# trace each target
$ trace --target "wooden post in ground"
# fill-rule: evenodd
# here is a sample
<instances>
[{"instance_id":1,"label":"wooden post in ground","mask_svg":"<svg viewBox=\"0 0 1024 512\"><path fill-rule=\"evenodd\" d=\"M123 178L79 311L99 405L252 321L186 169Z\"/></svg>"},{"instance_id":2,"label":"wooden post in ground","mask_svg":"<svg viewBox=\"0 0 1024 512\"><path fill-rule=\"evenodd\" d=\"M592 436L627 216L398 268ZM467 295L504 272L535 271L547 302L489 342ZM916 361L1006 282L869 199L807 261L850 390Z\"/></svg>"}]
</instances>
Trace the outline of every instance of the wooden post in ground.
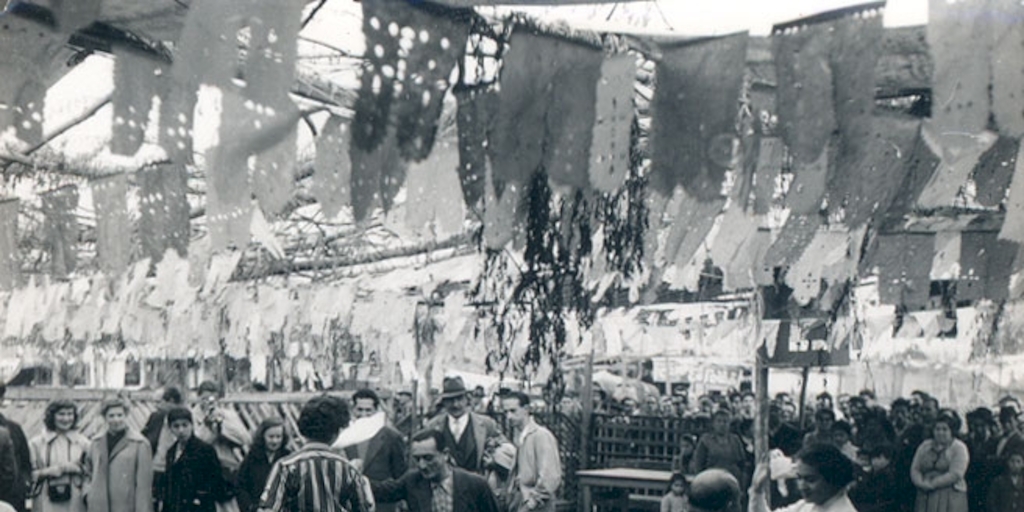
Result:
<instances>
[{"instance_id":1,"label":"wooden post in ground","mask_svg":"<svg viewBox=\"0 0 1024 512\"><path fill-rule=\"evenodd\" d=\"M592 436L593 394L593 365L594 353L592 349L586 360L584 379L584 385L581 398L582 404L582 415L580 425L580 469L589 469L590 448Z\"/></svg>"},{"instance_id":2,"label":"wooden post in ground","mask_svg":"<svg viewBox=\"0 0 1024 512\"><path fill-rule=\"evenodd\" d=\"M803 430L806 424L805 422L807 391L810 367L805 365L802 369L801 391L800 391L798 408L799 412L798 419L800 429Z\"/></svg>"},{"instance_id":3,"label":"wooden post in ground","mask_svg":"<svg viewBox=\"0 0 1024 512\"><path fill-rule=\"evenodd\" d=\"M755 392L757 399L757 410L755 426L755 464L768 460L770 428L768 420L770 412L770 400L768 390L769 369L767 365L767 351L762 343L757 352L755 370ZM765 482L761 491L770 504L769 482Z\"/></svg>"}]
</instances>

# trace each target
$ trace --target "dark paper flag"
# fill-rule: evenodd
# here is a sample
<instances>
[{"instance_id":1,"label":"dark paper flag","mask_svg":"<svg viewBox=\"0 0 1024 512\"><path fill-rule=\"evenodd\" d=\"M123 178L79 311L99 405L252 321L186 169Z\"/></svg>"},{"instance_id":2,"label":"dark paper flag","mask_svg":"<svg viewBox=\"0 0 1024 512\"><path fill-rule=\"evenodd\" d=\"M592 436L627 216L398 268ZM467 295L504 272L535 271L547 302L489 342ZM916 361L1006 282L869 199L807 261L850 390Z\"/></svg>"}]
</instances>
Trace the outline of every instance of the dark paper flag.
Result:
<instances>
[{"instance_id":1,"label":"dark paper flag","mask_svg":"<svg viewBox=\"0 0 1024 512\"><path fill-rule=\"evenodd\" d=\"M75 211L78 205L78 192L76 187L72 185L68 185L40 194L45 223L44 247L50 257L51 271L55 277L65 278L76 269L76 245L78 241L79 229Z\"/></svg>"},{"instance_id":2,"label":"dark paper flag","mask_svg":"<svg viewBox=\"0 0 1024 512\"><path fill-rule=\"evenodd\" d=\"M457 122L459 143L459 175L463 197L467 208L477 209L485 195L485 186L487 171L487 158L490 151L490 137L495 120L498 103L497 93L491 89L478 89L469 88L454 90L458 105ZM498 197L503 192L501 184L497 184Z\"/></svg>"},{"instance_id":3,"label":"dark paper flag","mask_svg":"<svg viewBox=\"0 0 1024 512\"><path fill-rule=\"evenodd\" d=\"M349 126L341 117L331 116L321 130L316 142L316 154L313 193L321 207L322 214L329 219L335 218L343 207L351 204L350 182L352 173L349 155Z\"/></svg>"},{"instance_id":4,"label":"dark paper flag","mask_svg":"<svg viewBox=\"0 0 1024 512\"><path fill-rule=\"evenodd\" d=\"M1007 300L1009 293L1009 285L1019 247L1017 243L1006 240L999 240L996 231L971 231L962 233L960 261L961 267L960 278L957 282L957 300L970 300L989 299L995 301Z\"/></svg>"},{"instance_id":5,"label":"dark paper flag","mask_svg":"<svg viewBox=\"0 0 1024 512\"><path fill-rule=\"evenodd\" d=\"M1006 198L1008 189L1015 170L1020 140L1004 136L1000 136L993 146L981 155L978 164L973 171L973 179L976 185L976 200L984 206L993 207L1000 205ZM1024 103L1020 108L1024 109Z\"/></svg>"},{"instance_id":6,"label":"dark paper flag","mask_svg":"<svg viewBox=\"0 0 1024 512\"><path fill-rule=\"evenodd\" d=\"M792 167L794 176L786 195L785 204L792 214L809 214L816 213L821 209L823 197L825 193L828 176L829 164L831 156L829 146L826 146L817 159L809 163L793 162Z\"/></svg>"},{"instance_id":7,"label":"dark paper flag","mask_svg":"<svg viewBox=\"0 0 1024 512\"><path fill-rule=\"evenodd\" d=\"M596 89L601 73L603 51L579 44L547 38L554 47L550 49L556 59L556 73L546 90L548 94L542 165L547 171L553 183L580 189L590 188L588 167L595 123ZM624 127L628 136L631 119Z\"/></svg>"},{"instance_id":8,"label":"dark paper flag","mask_svg":"<svg viewBox=\"0 0 1024 512\"><path fill-rule=\"evenodd\" d=\"M814 24L786 34L773 35L772 39L777 79L777 109L780 133L797 161L808 163L817 160L837 125L834 103L833 72L830 64L832 31L830 24Z\"/></svg>"},{"instance_id":9,"label":"dark paper flag","mask_svg":"<svg viewBox=\"0 0 1024 512\"><path fill-rule=\"evenodd\" d=\"M910 213L915 207L918 198L926 186L931 180L940 163L938 156L933 152L919 130L910 155L906 162L906 171L890 206L888 214L889 218L898 219Z\"/></svg>"},{"instance_id":10,"label":"dark paper flag","mask_svg":"<svg viewBox=\"0 0 1024 512\"><path fill-rule=\"evenodd\" d=\"M589 167L589 180L592 187L601 192L611 193L617 191L624 181L629 169L629 156L631 140L631 126L634 115L633 110L634 83L636 79L636 58L629 54L621 54L605 59L601 66L601 77L596 86L596 113L593 128Z\"/></svg>"},{"instance_id":11,"label":"dark paper flag","mask_svg":"<svg viewBox=\"0 0 1024 512\"><path fill-rule=\"evenodd\" d=\"M928 44L934 64L931 118L937 133L961 133L976 134L985 129L989 118L990 108L990 97L989 88L992 75L990 56L993 32L992 17L988 11L988 0L969 0L954 2L946 0L929 0L929 18L926 30ZM1014 80L1019 84L1021 79L1019 73Z\"/></svg>"},{"instance_id":12,"label":"dark paper flag","mask_svg":"<svg viewBox=\"0 0 1024 512\"><path fill-rule=\"evenodd\" d=\"M373 213L374 206L382 206L387 210L391 207L391 203L404 182L407 164L401 159L394 134L390 132L373 151L366 151L354 144L350 145L351 177L351 195L354 217L358 222L367 218Z\"/></svg>"},{"instance_id":13,"label":"dark paper flag","mask_svg":"<svg viewBox=\"0 0 1024 512\"><path fill-rule=\"evenodd\" d=\"M722 198L722 186L725 174L734 164L734 154L738 140L736 125L746 60L747 33L737 35L663 48L663 56L656 69L658 84L652 102L652 185L663 194L670 196L675 185L682 185L689 194L702 202Z\"/></svg>"},{"instance_id":14,"label":"dark paper flag","mask_svg":"<svg viewBox=\"0 0 1024 512\"><path fill-rule=\"evenodd\" d=\"M137 173L139 192L140 213L139 234L144 256L149 258L154 263L161 261L167 249L173 249L182 257L186 257L190 234L190 212L186 194L187 186L187 172L184 163L169 163L145 167Z\"/></svg>"},{"instance_id":15,"label":"dark paper flag","mask_svg":"<svg viewBox=\"0 0 1024 512\"><path fill-rule=\"evenodd\" d=\"M992 12L993 32L993 43L991 63L992 77L991 93L992 97L992 112L1001 135L1020 138L1024 133L1024 69L1024 4L1017 0L989 0L986 6Z\"/></svg>"},{"instance_id":16,"label":"dark paper flag","mask_svg":"<svg viewBox=\"0 0 1024 512\"><path fill-rule=\"evenodd\" d=\"M797 262L813 239L822 223L820 215L814 214L810 215L791 215L786 222L775 241L769 248L764 259L765 266L769 268L782 267L789 267Z\"/></svg>"},{"instance_id":17,"label":"dark paper flag","mask_svg":"<svg viewBox=\"0 0 1024 512\"><path fill-rule=\"evenodd\" d=\"M20 201L16 199L6 199L0 202L0 290L10 290L17 286L20 275L20 260L18 254L18 218Z\"/></svg>"},{"instance_id":18,"label":"dark paper flag","mask_svg":"<svg viewBox=\"0 0 1024 512\"><path fill-rule=\"evenodd\" d=\"M291 101L287 94L294 82L298 43L298 33L300 29L303 4L299 2L274 0L249 0L252 4L249 26L251 31L250 46L247 56L244 76L246 84L245 95L260 104L279 110L286 110Z\"/></svg>"},{"instance_id":19,"label":"dark paper flag","mask_svg":"<svg viewBox=\"0 0 1024 512\"><path fill-rule=\"evenodd\" d=\"M43 107L46 88L41 85L44 81L42 77L43 63L48 63L56 54L54 48L62 47L66 39L61 37L48 27L12 13L0 13L0 54L0 129L15 125L17 136L26 143L33 144L40 142L42 137Z\"/></svg>"},{"instance_id":20,"label":"dark paper flag","mask_svg":"<svg viewBox=\"0 0 1024 512\"><path fill-rule=\"evenodd\" d=\"M193 162L193 127L194 113L198 97L197 84L182 82L165 68L161 76L159 90L161 101L159 119L159 131L158 140L160 145L165 151L172 162L185 164Z\"/></svg>"},{"instance_id":21,"label":"dark paper flag","mask_svg":"<svg viewBox=\"0 0 1024 512\"><path fill-rule=\"evenodd\" d=\"M878 244L873 256L873 265L878 268L878 284L880 299L883 304L903 305L913 310L919 310L929 307L931 261L934 259L935 241L935 233L888 233L878 235Z\"/></svg>"},{"instance_id":22,"label":"dark paper flag","mask_svg":"<svg viewBox=\"0 0 1024 512\"><path fill-rule=\"evenodd\" d=\"M754 212L759 215L767 214L773 203L777 177L781 174L786 157L786 149L781 139L774 137L761 137L754 179Z\"/></svg>"},{"instance_id":23,"label":"dark paper flag","mask_svg":"<svg viewBox=\"0 0 1024 512\"><path fill-rule=\"evenodd\" d=\"M174 76L180 83L191 84L203 83L218 86L228 86L238 72L238 33L249 12L239 12L244 9L251 10L253 5L248 2L224 2L220 0L193 0L189 6L180 38L180 47L176 53L173 69Z\"/></svg>"},{"instance_id":24,"label":"dark paper flag","mask_svg":"<svg viewBox=\"0 0 1024 512\"><path fill-rule=\"evenodd\" d=\"M362 30L366 41L363 66L360 79L361 84L354 107L355 112L351 127L353 147L365 152L373 152L388 134L388 126L398 72L400 25L392 19L396 11L404 8L404 2L396 0L380 0L378 1L362 2Z\"/></svg>"},{"instance_id":25,"label":"dark paper flag","mask_svg":"<svg viewBox=\"0 0 1024 512\"><path fill-rule=\"evenodd\" d=\"M163 66L153 58L141 54L133 50L115 46L114 50L115 60L114 73L113 124L111 139L111 152L120 155L134 155L142 145L154 96L158 90L158 74L163 72Z\"/></svg>"},{"instance_id":26,"label":"dark paper flag","mask_svg":"<svg viewBox=\"0 0 1024 512\"><path fill-rule=\"evenodd\" d=\"M132 240L132 236L127 207L127 183L125 174L119 173L113 175L91 179L90 184L92 192L96 218L97 256L100 268L109 275L119 275L128 265Z\"/></svg>"},{"instance_id":27,"label":"dark paper flag","mask_svg":"<svg viewBox=\"0 0 1024 512\"><path fill-rule=\"evenodd\" d=\"M253 181L253 190L263 212L270 218L279 215L291 199L295 181L297 154L297 130L290 130L288 134L279 142L256 155L252 177Z\"/></svg>"}]
</instances>

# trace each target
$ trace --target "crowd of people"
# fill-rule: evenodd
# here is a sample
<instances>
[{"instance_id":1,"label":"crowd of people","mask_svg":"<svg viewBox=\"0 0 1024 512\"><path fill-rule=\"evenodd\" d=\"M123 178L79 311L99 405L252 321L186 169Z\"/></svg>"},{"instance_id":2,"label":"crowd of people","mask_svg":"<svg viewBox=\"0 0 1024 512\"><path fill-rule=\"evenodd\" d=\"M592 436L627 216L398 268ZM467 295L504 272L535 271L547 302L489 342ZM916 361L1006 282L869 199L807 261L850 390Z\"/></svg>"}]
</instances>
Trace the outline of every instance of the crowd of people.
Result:
<instances>
[{"instance_id":1,"label":"crowd of people","mask_svg":"<svg viewBox=\"0 0 1024 512\"><path fill-rule=\"evenodd\" d=\"M331 395L318 395L304 404L293 429L287 418L269 417L251 432L233 408L222 406L220 388L210 381L199 386L194 406L188 407L183 393L172 386L163 390L161 404L139 431L129 423L130 405L121 399L105 401L99 409L107 428L91 440L79 433L79 404L55 399L44 411L44 432L28 440L18 424L0 416L0 500L23 512L29 503L33 512L104 512L425 511L554 511L564 477L557 437L534 419L528 394L506 390L486 405L456 377L450 377L438 392L439 409L417 430L406 432L396 428L399 418L372 389L358 390L348 401ZM673 475L662 502L662 512L768 511L768 504L792 512L1024 512L1024 434L1021 430L1021 403L1008 396L992 408L978 407L962 415L922 391L882 406L868 390L854 396L819 395L804 415L812 419L805 429L786 393L774 397L768 411L770 459L755 462L752 436L756 402L744 393L701 401L695 409L659 408L659 415L706 418L706 429L683 437L673 462ZM616 414L625 419L643 412L626 404ZM501 425L488 412L497 410L503 415Z\"/></svg>"},{"instance_id":2,"label":"crowd of people","mask_svg":"<svg viewBox=\"0 0 1024 512\"><path fill-rule=\"evenodd\" d=\"M0 417L0 507L47 512L361 512L399 510L434 512L554 511L562 476L557 439L549 430L532 420L529 395L509 389L498 397L509 431L486 415L473 411L474 399L459 377L446 378L440 398L441 411L410 436L402 435L385 412L380 397L371 389L358 390L349 400L326 394L314 397L303 405L296 422L299 439L292 440L286 418L268 417L251 434L235 410L222 405L219 387L210 381L199 385L196 404L188 408L182 391L170 386L162 392L160 405L139 431L129 423L130 404L122 399L105 400L99 409L106 427L101 435L89 440L78 431L80 405L68 400L56 399L46 406L43 433L27 441L18 423Z\"/></svg>"}]
</instances>

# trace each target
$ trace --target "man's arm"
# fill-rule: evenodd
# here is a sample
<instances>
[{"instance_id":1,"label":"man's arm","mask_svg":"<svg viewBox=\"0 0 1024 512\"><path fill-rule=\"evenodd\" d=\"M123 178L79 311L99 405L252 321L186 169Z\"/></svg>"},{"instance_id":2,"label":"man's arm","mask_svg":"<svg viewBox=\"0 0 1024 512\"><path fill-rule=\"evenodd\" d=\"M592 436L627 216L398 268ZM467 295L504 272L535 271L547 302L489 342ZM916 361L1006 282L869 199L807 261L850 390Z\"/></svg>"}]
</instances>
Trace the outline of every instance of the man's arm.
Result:
<instances>
[{"instance_id":1,"label":"man's arm","mask_svg":"<svg viewBox=\"0 0 1024 512\"><path fill-rule=\"evenodd\" d=\"M555 499L557 490L561 484L562 474L559 449L557 441L552 433L545 429L543 429L531 436L535 459L537 463L537 481L529 496L523 497L534 500L541 505Z\"/></svg>"},{"instance_id":2,"label":"man's arm","mask_svg":"<svg viewBox=\"0 0 1024 512\"><path fill-rule=\"evenodd\" d=\"M409 486L410 480L414 472L410 471L398 479L392 479L370 482L370 485L374 499L378 503L391 503L407 499L409 492Z\"/></svg>"}]
</instances>

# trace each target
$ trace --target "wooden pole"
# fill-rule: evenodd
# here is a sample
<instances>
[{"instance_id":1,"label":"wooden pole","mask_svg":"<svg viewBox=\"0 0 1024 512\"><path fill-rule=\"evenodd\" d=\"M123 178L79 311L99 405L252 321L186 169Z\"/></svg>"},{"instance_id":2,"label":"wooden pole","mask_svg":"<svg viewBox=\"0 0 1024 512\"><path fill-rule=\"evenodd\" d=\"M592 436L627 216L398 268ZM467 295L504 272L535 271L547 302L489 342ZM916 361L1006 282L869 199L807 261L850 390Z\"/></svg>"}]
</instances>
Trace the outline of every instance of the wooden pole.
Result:
<instances>
[{"instance_id":1,"label":"wooden pole","mask_svg":"<svg viewBox=\"0 0 1024 512\"><path fill-rule=\"evenodd\" d=\"M810 367L805 365L802 369L802 374L801 389L799 397L799 424L801 431L805 426L805 420L807 391Z\"/></svg>"},{"instance_id":2,"label":"wooden pole","mask_svg":"<svg viewBox=\"0 0 1024 512\"><path fill-rule=\"evenodd\" d=\"M593 394L593 366L594 354L593 347L587 358L585 367L584 384L582 392L582 410L580 442L580 469L588 469L590 462L590 448L592 436Z\"/></svg>"},{"instance_id":3,"label":"wooden pole","mask_svg":"<svg viewBox=\"0 0 1024 512\"><path fill-rule=\"evenodd\" d=\"M755 364L755 393L757 400L757 411L755 425L755 465L768 461L770 427L769 423L770 405L768 386L769 380L768 355L763 332L763 301L759 292L755 292L753 298L753 306L755 326L756 357ZM763 494L770 508L770 495L769 490L770 482L764 482L758 492Z\"/></svg>"}]
</instances>

